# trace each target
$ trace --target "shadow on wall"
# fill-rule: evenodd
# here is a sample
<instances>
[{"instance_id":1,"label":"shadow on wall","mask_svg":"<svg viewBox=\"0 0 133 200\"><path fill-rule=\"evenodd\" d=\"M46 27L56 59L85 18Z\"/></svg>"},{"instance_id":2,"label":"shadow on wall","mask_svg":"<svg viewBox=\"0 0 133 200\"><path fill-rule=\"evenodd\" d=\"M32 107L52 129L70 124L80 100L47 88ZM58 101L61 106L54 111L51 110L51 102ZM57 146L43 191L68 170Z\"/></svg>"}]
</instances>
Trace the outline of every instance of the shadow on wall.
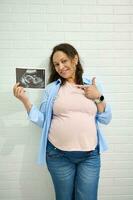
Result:
<instances>
[{"instance_id":1,"label":"shadow on wall","mask_svg":"<svg viewBox=\"0 0 133 200\"><path fill-rule=\"evenodd\" d=\"M2 98L3 99L0 110L1 110L0 119L0 127L1 131L0 135L1 139L0 139L2 144L0 148L1 166L1 177L4 182L3 186L6 192L0 195L0 199L9 199L14 198L12 199L37 200L35 199L42 200L46 199L49 200L54 200L54 195L52 182L46 166L42 167L37 165L37 159L39 146L40 136L41 129L37 127L33 124L27 120L27 115L24 109L22 104L14 98L12 94L7 93L3 93ZM6 98L6 102L4 101Z\"/></svg>"}]
</instances>

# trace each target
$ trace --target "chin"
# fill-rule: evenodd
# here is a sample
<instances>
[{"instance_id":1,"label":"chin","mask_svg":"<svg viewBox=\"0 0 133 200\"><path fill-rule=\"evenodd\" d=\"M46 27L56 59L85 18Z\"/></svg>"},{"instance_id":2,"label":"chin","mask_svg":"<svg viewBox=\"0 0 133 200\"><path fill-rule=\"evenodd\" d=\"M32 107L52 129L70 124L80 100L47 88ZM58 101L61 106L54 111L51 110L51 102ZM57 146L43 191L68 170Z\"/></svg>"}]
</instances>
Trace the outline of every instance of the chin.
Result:
<instances>
[{"instance_id":1,"label":"chin","mask_svg":"<svg viewBox=\"0 0 133 200\"><path fill-rule=\"evenodd\" d=\"M68 79L72 77L72 75L68 74L66 74L62 75L64 74L60 75L62 78Z\"/></svg>"},{"instance_id":2,"label":"chin","mask_svg":"<svg viewBox=\"0 0 133 200\"><path fill-rule=\"evenodd\" d=\"M69 76L66 74L67 75L63 74L65 75L61 74L60 75L61 77L66 79L70 77L71 76Z\"/></svg>"},{"instance_id":3,"label":"chin","mask_svg":"<svg viewBox=\"0 0 133 200\"><path fill-rule=\"evenodd\" d=\"M67 80L68 79L70 79L70 77L66 76L60 76L63 78Z\"/></svg>"}]
</instances>

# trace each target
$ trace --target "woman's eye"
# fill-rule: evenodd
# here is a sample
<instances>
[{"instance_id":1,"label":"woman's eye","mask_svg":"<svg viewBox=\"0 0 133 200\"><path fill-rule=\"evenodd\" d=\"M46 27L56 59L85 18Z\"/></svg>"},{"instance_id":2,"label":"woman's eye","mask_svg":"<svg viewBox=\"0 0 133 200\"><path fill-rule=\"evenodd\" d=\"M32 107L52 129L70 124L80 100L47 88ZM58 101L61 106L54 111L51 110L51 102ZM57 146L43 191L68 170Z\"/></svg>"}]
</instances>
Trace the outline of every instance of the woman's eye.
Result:
<instances>
[{"instance_id":1,"label":"woman's eye","mask_svg":"<svg viewBox=\"0 0 133 200\"><path fill-rule=\"evenodd\" d=\"M55 68L56 67L60 64L55 64Z\"/></svg>"},{"instance_id":2,"label":"woman's eye","mask_svg":"<svg viewBox=\"0 0 133 200\"><path fill-rule=\"evenodd\" d=\"M64 63L68 61L66 60L61 61Z\"/></svg>"}]
</instances>

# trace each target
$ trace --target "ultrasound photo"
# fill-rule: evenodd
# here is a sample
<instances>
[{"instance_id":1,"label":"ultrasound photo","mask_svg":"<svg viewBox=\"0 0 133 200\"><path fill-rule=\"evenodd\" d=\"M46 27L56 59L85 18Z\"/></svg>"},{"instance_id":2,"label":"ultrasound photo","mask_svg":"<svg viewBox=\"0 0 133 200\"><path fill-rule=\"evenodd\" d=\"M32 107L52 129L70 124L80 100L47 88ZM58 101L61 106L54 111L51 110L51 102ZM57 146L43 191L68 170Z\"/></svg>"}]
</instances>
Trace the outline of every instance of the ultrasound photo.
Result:
<instances>
[{"instance_id":1,"label":"ultrasound photo","mask_svg":"<svg viewBox=\"0 0 133 200\"><path fill-rule=\"evenodd\" d=\"M16 68L16 82L19 82L21 86L23 86L25 88L45 88L45 69L28 69L20 68Z\"/></svg>"}]
</instances>

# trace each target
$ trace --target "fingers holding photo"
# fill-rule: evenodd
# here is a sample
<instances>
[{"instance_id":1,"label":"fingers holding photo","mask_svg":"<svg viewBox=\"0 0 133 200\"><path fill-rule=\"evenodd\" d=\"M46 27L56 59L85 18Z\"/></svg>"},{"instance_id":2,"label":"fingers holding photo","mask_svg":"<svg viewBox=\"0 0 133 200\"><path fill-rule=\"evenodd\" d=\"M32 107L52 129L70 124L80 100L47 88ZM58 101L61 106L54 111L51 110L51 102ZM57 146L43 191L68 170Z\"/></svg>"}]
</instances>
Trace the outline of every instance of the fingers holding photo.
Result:
<instances>
[{"instance_id":1,"label":"fingers holding photo","mask_svg":"<svg viewBox=\"0 0 133 200\"><path fill-rule=\"evenodd\" d=\"M22 99L24 96L25 91L23 87L19 85L21 84L19 82L15 84L13 88L13 93L15 97L21 100L22 100Z\"/></svg>"}]
</instances>

